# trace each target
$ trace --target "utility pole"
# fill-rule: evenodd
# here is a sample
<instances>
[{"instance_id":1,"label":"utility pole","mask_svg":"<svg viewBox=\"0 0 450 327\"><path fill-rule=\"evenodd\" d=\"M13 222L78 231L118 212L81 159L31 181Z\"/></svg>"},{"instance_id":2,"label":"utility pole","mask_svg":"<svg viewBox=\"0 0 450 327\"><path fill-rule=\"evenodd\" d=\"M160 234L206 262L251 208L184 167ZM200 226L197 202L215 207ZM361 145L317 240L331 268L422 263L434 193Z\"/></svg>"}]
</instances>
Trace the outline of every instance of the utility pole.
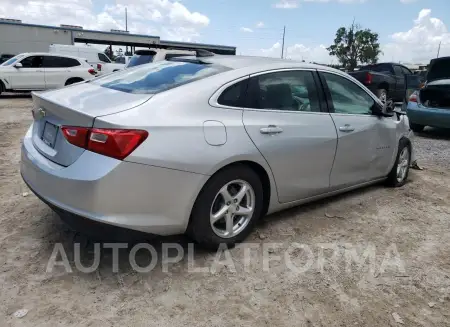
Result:
<instances>
[{"instance_id":1,"label":"utility pole","mask_svg":"<svg viewBox=\"0 0 450 327\"><path fill-rule=\"evenodd\" d=\"M126 31L128 31L127 16L127 7L125 7L125 23ZM128 46L126 46L125 56L126 55L128 54Z\"/></svg>"},{"instance_id":2,"label":"utility pole","mask_svg":"<svg viewBox=\"0 0 450 327\"><path fill-rule=\"evenodd\" d=\"M440 41L437 54L437 58L439 58L441 45L441 43Z\"/></svg>"},{"instance_id":3,"label":"utility pole","mask_svg":"<svg viewBox=\"0 0 450 327\"><path fill-rule=\"evenodd\" d=\"M286 26L284 26L283 33L282 45L281 58L282 60L284 57L284 52L285 40L285 36Z\"/></svg>"}]
</instances>

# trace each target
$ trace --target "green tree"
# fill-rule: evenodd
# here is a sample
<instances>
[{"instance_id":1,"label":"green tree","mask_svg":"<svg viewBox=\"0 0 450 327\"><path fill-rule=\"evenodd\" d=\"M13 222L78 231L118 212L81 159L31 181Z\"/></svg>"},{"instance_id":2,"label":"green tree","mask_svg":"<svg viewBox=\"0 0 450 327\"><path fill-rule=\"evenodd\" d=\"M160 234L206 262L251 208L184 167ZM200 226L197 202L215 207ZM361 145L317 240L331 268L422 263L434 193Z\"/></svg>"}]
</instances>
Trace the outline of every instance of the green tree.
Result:
<instances>
[{"instance_id":1,"label":"green tree","mask_svg":"<svg viewBox=\"0 0 450 327\"><path fill-rule=\"evenodd\" d=\"M337 30L334 44L327 48L329 54L337 57L342 66L350 71L353 71L359 63L364 64L370 64L377 63L379 54L381 54L380 45L378 41L378 34L368 29L361 29L361 27L353 22L349 28L342 27Z\"/></svg>"}]
</instances>

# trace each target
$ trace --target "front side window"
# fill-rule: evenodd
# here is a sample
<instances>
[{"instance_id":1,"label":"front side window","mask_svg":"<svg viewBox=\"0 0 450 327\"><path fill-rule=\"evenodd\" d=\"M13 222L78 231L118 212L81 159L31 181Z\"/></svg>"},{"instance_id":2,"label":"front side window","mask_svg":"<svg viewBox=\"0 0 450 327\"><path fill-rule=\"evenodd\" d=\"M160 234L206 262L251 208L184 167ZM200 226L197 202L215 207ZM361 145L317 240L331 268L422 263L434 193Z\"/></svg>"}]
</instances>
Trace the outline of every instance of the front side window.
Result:
<instances>
[{"instance_id":1,"label":"front side window","mask_svg":"<svg viewBox=\"0 0 450 327\"><path fill-rule=\"evenodd\" d=\"M22 64L23 68L41 68L43 65L43 57L41 56L31 56L24 58L20 63Z\"/></svg>"},{"instance_id":2,"label":"front side window","mask_svg":"<svg viewBox=\"0 0 450 327\"><path fill-rule=\"evenodd\" d=\"M394 69L395 75L400 76L402 76L404 74L401 67L396 65L394 65Z\"/></svg>"},{"instance_id":3,"label":"front side window","mask_svg":"<svg viewBox=\"0 0 450 327\"><path fill-rule=\"evenodd\" d=\"M102 53L98 53L98 56L99 60L106 63L110 63L111 62L108 57L104 54Z\"/></svg>"},{"instance_id":4,"label":"front side window","mask_svg":"<svg viewBox=\"0 0 450 327\"><path fill-rule=\"evenodd\" d=\"M131 70L125 70L103 77L93 80L92 83L108 88L128 93L153 94L157 93L198 80L229 70L230 69L219 65L205 64L201 64L186 62L179 62L161 61L151 64L137 67Z\"/></svg>"},{"instance_id":5,"label":"front side window","mask_svg":"<svg viewBox=\"0 0 450 327\"><path fill-rule=\"evenodd\" d=\"M372 109L375 104L374 99L365 91L355 83L341 76L329 73L322 73L329 90L333 107L335 113L368 115L372 114Z\"/></svg>"},{"instance_id":6,"label":"front side window","mask_svg":"<svg viewBox=\"0 0 450 327\"><path fill-rule=\"evenodd\" d=\"M9 66L13 64L19 60L21 60L23 57L23 55L19 55L17 56L16 56L8 60L1 64L1 66Z\"/></svg>"},{"instance_id":7,"label":"front side window","mask_svg":"<svg viewBox=\"0 0 450 327\"><path fill-rule=\"evenodd\" d=\"M306 112L320 112L320 107L317 90L312 72L308 71L283 71L281 72L269 73L251 78L249 89L249 95L250 99L248 105L251 108L280 110Z\"/></svg>"}]
</instances>

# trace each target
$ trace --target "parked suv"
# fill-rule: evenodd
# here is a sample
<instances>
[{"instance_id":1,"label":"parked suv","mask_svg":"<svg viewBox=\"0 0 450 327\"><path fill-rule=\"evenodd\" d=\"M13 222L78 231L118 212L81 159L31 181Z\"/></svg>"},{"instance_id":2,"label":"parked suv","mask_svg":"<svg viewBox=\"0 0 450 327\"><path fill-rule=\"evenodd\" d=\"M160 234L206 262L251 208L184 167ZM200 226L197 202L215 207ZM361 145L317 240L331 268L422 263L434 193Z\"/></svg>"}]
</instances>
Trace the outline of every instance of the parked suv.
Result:
<instances>
[{"instance_id":1,"label":"parked suv","mask_svg":"<svg viewBox=\"0 0 450 327\"><path fill-rule=\"evenodd\" d=\"M85 59L70 56L58 55L47 53L23 53L12 58L0 65L0 93L6 91L25 91L54 89L86 80L92 79L96 74L95 69L88 64Z\"/></svg>"},{"instance_id":2,"label":"parked suv","mask_svg":"<svg viewBox=\"0 0 450 327\"><path fill-rule=\"evenodd\" d=\"M88 45L79 46L71 45L52 44L49 48L50 53L67 55L84 58L86 59L88 63L94 67L100 75L109 73L121 70L126 66L120 63L113 63L109 57L98 49L92 46Z\"/></svg>"}]
</instances>

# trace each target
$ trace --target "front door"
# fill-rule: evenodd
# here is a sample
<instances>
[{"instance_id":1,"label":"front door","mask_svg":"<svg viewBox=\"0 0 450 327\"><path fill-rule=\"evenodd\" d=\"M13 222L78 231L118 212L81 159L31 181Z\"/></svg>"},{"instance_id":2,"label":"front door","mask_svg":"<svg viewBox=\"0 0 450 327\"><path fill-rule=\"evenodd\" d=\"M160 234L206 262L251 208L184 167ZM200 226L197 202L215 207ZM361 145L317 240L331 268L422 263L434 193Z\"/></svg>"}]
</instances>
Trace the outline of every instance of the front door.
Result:
<instances>
[{"instance_id":1,"label":"front door","mask_svg":"<svg viewBox=\"0 0 450 327\"><path fill-rule=\"evenodd\" d=\"M336 155L330 179L332 189L337 189L354 185L387 176L397 145L392 143L396 138L396 120L391 117L380 117L372 114L372 108L376 104L371 95L354 82L347 78L337 74L322 72L321 77L326 87L331 113L338 135L338 142Z\"/></svg>"},{"instance_id":2,"label":"front door","mask_svg":"<svg viewBox=\"0 0 450 327\"><path fill-rule=\"evenodd\" d=\"M45 89L45 74L44 69L42 66L42 56L28 56L21 60L22 68L16 68L11 74L11 80L12 88L18 90L41 90Z\"/></svg>"},{"instance_id":3,"label":"front door","mask_svg":"<svg viewBox=\"0 0 450 327\"><path fill-rule=\"evenodd\" d=\"M316 72L304 70L291 70L287 71L270 72L256 76L250 78L246 107L253 109L245 109L243 113L243 120L247 133L268 163L273 173L276 182L279 200L283 203L306 198L329 191L330 182L329 178L335 154L337 138L335 127L329 113L321 111L318 88L314 76Z\"/></svg>"}]
</instances>

